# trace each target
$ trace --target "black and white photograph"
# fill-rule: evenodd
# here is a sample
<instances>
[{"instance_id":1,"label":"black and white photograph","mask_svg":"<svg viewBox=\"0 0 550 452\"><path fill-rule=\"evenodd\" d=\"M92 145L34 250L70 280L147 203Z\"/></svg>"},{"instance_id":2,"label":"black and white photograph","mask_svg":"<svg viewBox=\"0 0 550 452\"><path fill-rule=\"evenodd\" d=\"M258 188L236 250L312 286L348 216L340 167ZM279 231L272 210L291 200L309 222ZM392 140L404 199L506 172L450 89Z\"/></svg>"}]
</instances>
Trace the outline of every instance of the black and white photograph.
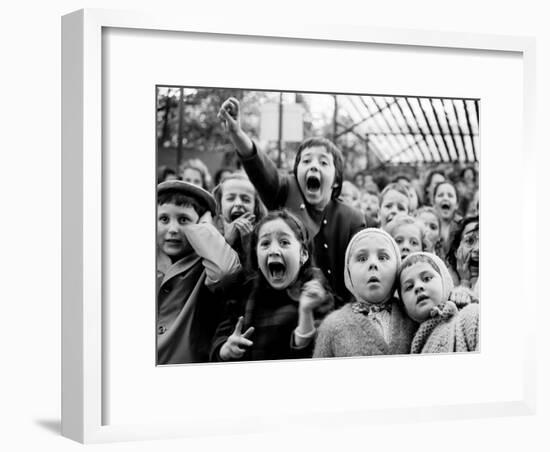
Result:
<instances>
[{"instance_id":1,"label":"black and white photograph","mask_svg":"<svg viewBox=\"0 0 550 452\"><path fill-rule=\"evenodd\" d=\"M419 97L378 94L319 93L157 85L156 90L156 129L157 149L156 264L157 280L156 323L157 365L290 359L479 352L479 129L480 99L472 98Z\"/></svg>"}]
</instances>

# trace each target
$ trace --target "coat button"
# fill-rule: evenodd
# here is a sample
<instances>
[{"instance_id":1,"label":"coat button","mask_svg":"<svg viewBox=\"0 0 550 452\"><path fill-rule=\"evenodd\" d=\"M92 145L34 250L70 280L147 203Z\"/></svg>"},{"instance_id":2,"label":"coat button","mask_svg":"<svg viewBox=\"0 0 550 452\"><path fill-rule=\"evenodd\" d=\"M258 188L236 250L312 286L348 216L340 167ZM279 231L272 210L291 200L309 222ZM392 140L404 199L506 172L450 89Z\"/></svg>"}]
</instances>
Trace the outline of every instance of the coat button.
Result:
<instances>
[{"instance_id":1,"label":"coat button","mask_svg":"<svg viewBox=\"0 0 550 452\"><path fill-rule=\"evenodd\" d=\"M158 334L161 335L165 333L167 329L166 328L164 325L160 325L158 328Z\"/></svg>"},{"instance_id":2,"label":"coat button","mask_svg":"<svg viewBox=\"0 0 550 452\"><path fill-rule=\"evenodd\" d=\"M326 243L323 245L325 249L328 249L328 244Z\"/></svg>"},{"instance_id":3,"label":"coat button","mask_svg":"<svg viewBox=\"0 0 550 452\"><path fill-rule=\"evenodd\" d=\"M330 269L328 269L327 272L329 275L332 273Z\"/></svg>"},{"instance_id":4,"label":"coat button","mask_svg":"<svg viewBox=\"0 0 550 452\"><path fill-rule=\"evenodd\" d=\"M305 210L305 205L303 202L301 205L300 203L300 208L301 210Z\"/></svg>"},{"instance_id":5,"label":"coat button","mask_svg":"<svg viewBox=\"0 0 550 452\"><path fill-rule=\"evenodd\" d=\"M323 221L324 226L325 225L329 222L325 219Z\"/></svg>"}]
</instances>

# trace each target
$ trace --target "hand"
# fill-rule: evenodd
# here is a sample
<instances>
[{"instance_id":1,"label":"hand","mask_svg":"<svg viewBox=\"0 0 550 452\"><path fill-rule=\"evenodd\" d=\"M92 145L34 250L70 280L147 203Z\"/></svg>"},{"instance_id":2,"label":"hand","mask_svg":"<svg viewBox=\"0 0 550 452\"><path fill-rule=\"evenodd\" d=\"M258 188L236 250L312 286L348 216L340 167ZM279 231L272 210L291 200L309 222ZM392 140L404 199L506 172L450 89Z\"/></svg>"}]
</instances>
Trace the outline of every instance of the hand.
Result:
<instances>
[{"instance_id":1,"label":"hand","mask_svg":"<svg viewBox=\"0 0 550 452\"><path fill-rule=\"evenodd\" d=\"M241 333L243 324L243 316L239 317L239 318L235 328L231 335L223 345L220 350L220 358L224 361L239 359L244 355L247 349L253 345L253 342L248 338L254 333L254 327L250 327L243 333Z\"/></svg>"},{"instance_id":2,"label":"hand","mask_svg":"<svg viewBox=\"0 0 550 452\"><path fill-rule=\"evenodd\" d=\"M470 258L471 254L471 250L467 250L465 251L463 247L459 247L457 251L457 271L461 282L462 281L470 281L471 277L471 273L469 267Z\"/></svg>"},{"instance_id":3,"label":"hand","mask_svg":"<svg viewBox=\"0 0 550 452\"><path fill-rule=\"evenodd\" d=\"M299 305L301 310L308 311L312 311L322 306L326 299L327 294L324 288L320 282L316 279L312 279L304 284L300 296Z\"/></svg>"},{"instance_id":4,"label":"hand","mask_svg":"<svg viewBox=\"0 0 550 452\"><path fill-rule=\"evenodd\" d=\"M468 288L463 286L459 286L452 289L449 298L450 301L454 302L456 306L460 309L469 304L476 301L473 292Z\"/></svg>"},{"instance_id":5,"label":"hand","mask_svg":"<svg viewBox=\"0 0 550 452\"><path fill-rule=\"evenodd\" d=\"M232 246L240 234L241 238L251 233L254 227L255 219L255 215L247 212L240 217L233 221L234 222L229 223L224 220L224 237L228 243L228 244Z\"/></svg>"},{"instance_id":6,"label":"hand","mask_svg":"<svg viewBox=\"0 0 550 452\"><path fill-rule=\"evenodd\" d=\"M212 215L210 211L207 211L199 218L198 223L201 224L201 223L212 224L213 222Z\"/></svg>"},{"instance_id":7,"label":"hand","mask_svg":"<svg viewBox=\"0 0 550 452\"><path fill-rule=\"evenodd\" d=\"M240 116L240 107L239 102L235 97L231 97L224 101L219 111L217 116L219 120L221 120L225 130L233 135L237 135L241 131Z\"/></svg>"}]
</instances>

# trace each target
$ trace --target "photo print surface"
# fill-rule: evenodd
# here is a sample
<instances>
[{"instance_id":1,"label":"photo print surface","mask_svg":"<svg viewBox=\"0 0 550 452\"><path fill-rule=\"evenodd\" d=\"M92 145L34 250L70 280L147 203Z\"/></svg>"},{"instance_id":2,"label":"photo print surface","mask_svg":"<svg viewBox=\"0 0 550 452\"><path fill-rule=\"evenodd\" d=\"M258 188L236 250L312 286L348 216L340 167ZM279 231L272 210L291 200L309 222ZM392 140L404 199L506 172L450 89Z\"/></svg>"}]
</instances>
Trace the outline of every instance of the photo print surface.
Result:
<instances>
[{"instance_id":1,"label":"photo print surface","mask_svg":"<svg viewBox=\"0 0 550 452\"><path fill-rule=\"evenodd\" d=\"M474 352L479 350L479 99L268 91L176 86L156 86L157 180L156 268L157 272L156 325L157 365L195 363L437 353Z\"/></svg>"}]
</instances>

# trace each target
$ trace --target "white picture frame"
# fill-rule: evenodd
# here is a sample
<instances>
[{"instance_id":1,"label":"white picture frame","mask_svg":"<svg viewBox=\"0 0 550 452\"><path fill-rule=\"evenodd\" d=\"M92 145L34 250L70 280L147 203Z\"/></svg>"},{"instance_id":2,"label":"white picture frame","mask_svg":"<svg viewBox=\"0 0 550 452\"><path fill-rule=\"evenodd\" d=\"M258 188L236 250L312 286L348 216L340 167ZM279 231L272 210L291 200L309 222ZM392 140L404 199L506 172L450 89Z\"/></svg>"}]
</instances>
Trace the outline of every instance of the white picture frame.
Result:
<instances>
[{"instance_id":1,"label":"white picture frame","mask_svg":"<svg viewBox=\"0 0 550 452\"><path fill-rule=\"evenodd\" d=\"M533 414L535 409L535 342L533 331L521 331L521 368L515 369L522 384L521 390L499 400L433 406L418 404L406 405L394 400L386 406L369 409L359 406L331 411L332 407L316 414L291 412L259 413L244 422L237 423L219 414L211 419L142 423L113 421L108 414L113 385L107 384L104 361L110 351L105 337L108 321L103 308L106 251L104 210L110 202L108 189L105 185L105 133L103 123L109 112L105 110L107 92L104 88L105 33L109 30L145 30L163 32L181 32L211 36L220 41L236 36L245 36L252 41L259 39L263 45L280 40L287 42L315 41L321 47L335 44L356 47L368 44L391 48L437 49L441 54L460 49L517 55L522 61L522 121L520 162L524 172L522 197L535 183L533 133L535 109L535 42L533 38L391 29L357 28L308 24L268 26L261 24L211 22L207 24L166 16L102 10L81 10L63 17L62 52L63 61L62 70L62 178L62 246L62 435L84 443L267 431L294 425L332 425L351 417L357 422L396 422L407 419L455 419L477 417ZM535 205L534 201L523 204L521 227L522 252L529 257L522 276L536 273L534 253L534 225L525 219L534 217ZM534 291L525 285L520 289L528 312L534 312ZM358 361L343 361L342 366L353 367ZM253 372L261 372L261 363L251 368ZM318 369L337 364L321 362ZM219 365L210 369L218 372Z\"/></svg>"}]
</instances>

